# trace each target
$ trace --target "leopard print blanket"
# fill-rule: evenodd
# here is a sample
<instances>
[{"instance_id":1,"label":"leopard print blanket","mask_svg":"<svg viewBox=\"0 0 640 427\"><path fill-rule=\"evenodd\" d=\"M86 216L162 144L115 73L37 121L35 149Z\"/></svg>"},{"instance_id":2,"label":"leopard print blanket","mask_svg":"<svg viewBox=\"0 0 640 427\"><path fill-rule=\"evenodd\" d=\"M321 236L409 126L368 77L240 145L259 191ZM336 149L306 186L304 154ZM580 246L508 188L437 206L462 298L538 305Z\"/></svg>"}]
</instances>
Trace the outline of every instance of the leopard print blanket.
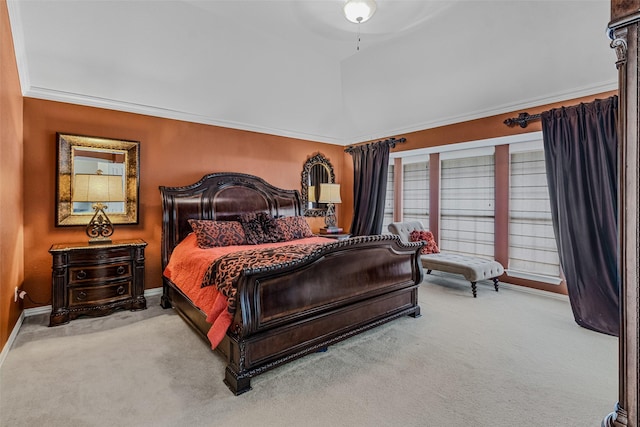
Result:
<instances>
[{"instance_id":1,"label":"leopard print blanket","mask_svg":"<svg viewBox=\"0 0 640 427\"><path fill-rule=\"evenodd\" d=\"M299 245L289 245L272 248L253 249L235 252L222 256L211 263L204 276L201 287L215 285L220 293L227 297L227 308L230 314L234 314L236 310L237 279L245 269L273 266L286 263L306 257L319 249L323 244L309 244Z\"/></svg>"}]
</instances>

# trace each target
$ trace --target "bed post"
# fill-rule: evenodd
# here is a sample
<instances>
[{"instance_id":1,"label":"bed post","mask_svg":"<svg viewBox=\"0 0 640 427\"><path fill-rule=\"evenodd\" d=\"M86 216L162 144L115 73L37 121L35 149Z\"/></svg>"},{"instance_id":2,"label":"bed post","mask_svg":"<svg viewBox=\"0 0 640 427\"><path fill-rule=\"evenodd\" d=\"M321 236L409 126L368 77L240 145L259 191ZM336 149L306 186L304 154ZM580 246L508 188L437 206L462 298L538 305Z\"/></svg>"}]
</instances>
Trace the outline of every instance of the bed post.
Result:
<instances>
[{"instance_id":1,"label":"bed post","mask_svg":"<svg viewBox=\"0 0 640 427\"><path fill-rule=\"evenodd\" d=\"M611 47L615 49L617 57L619 103L618 112L618 178L619 182L618 197L619 258L620 282L619 300L620 308L619 358L618 369L619 396L614 411L602 420L602 427L639 427L640 420L639 380L640 376L639 341L640 334L639 295L639 240L640 212L638 206L638 190L640 175L638 142L640 138L640 121L638 100L640 59L638 54L640 34L640 0L611 0L611 21L609 25L612 40Z\"/></svg>"},{"instance_id":2,"label":"bed post","mask_svg":"<svg viewBox=\"0 0 640 427\"><path fill-rule=\"evenodd\" d=\"M236 396L244 393L251 390L251 384L250 386L251 377L247 375L240 375L235 373L228 365L225 370L225 375L224 382L228 387Z\"/></svg>"},{"instance_id":3,"label":"bed post","mask_svg":"<svg viewBox=\"0 0 640 427\"><path fill-rule=\"evenodd\" d=\"M163 295L162 293L160 304L163 309L167 309L172 308L172 304L169 295L169 288L164 279L163 280Z\"/></svg>"}]
</instances>

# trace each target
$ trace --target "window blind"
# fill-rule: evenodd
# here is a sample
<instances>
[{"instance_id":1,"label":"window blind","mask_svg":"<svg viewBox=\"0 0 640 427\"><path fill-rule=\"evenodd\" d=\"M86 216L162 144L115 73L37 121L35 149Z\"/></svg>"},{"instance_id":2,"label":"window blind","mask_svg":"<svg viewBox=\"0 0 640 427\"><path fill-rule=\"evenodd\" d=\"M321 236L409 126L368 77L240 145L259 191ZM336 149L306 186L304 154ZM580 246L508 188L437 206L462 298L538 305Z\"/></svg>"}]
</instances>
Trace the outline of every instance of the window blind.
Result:
<instances>
[{"instance_id":1,"label":"window blind","mask_svg":"<svg viewBox=\"0 0 640 427\"><path fill-rule=\"evenodd\" d=\"M428 161L420 161L422 162L410 163L403 165L403 221L421 221L424 227L428 229L429 223L429 172Z\"/></svg>"},{"instance_id":2,"label":"window blind","mask_svg":"<svg viewBox=\"0 0 640 427\"><path fill-rule=\"evenodd\" d=\"M551 217L549 197L546 175L544 153L542 149L531 152L511 152L510 192L509 255L509 269L511 275L511 270L558 278L560 274L559 261Z\"/></svg>"},{"instance_id":3,"label":"window blind","mask_svg":"<svg viewBox=\"0 0 640 427\"><path fill-rule=\"evenodd\" d=\"M495 185L495 165L494 154L446 159L441 160L441 194L440 243L440 248L444 251L494 259Z\"/></svg>"},{"instance_id":4,"label":"window blind","mask_svg":"<svg viewBox=\"0 0 640 427\"><path fill-rule=\"evenodd\" d=\"M387 175L387 185L385 199L384 215L382 229L381 234L391 234L388 230L388 225L393 222L394 204L394 165L389 165Z\"/></svg>"}]
</instances>

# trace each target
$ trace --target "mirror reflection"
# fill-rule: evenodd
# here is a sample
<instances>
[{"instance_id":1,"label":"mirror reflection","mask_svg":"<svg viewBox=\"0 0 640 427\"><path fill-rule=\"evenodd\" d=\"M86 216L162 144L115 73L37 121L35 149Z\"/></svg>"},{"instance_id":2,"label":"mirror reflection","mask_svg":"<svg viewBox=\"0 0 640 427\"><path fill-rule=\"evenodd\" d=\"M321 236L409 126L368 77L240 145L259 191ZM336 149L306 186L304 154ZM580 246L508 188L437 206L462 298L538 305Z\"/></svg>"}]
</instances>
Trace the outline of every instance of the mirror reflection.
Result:
<instances>
[{"instance_id":1,"label":"mirror reflection","mask_svg":"<svg viewBox=\"0 0 640 427\"><path fill-rule=\"evenodd\" d=\"M86 175L90 176L99 175L113 177L119 177L115 182L120 188L120 194L124 194L124 180L126 152L118 150L106 150L82 148L73 147L73 166L74 177L73 182L75 187L72 198L72 214L89 214L93 215L94 211L92 207L93 203L99 201L75 201L81 198L76 197L76 191L78 187L78 179L79 175ZM108 213L125 213L125 201L120 202L108 201ZM100 200L100 202L107 202L107 200Z\"/></svg>"},{"instance_id":2,"label":"mirror reflection","mask_svg":"<svg viewBox=\"0 0 640 427\"><path fill-rule=\"evenodd\" d=\"M318 202L320 195L320 184L327 183L335 183L335 176L332 164L326 157L319 153L306 160L302 173L302 189L301 193L303 205L305 208L305 216L326 216L327 204Z\"/></svg>"},{"instance_id":3,"label":"mirror reflection","mask_svg":"<svg viewBox=\"0 0 640 427\"><path fill-rule=\"evenodd\" d=\"M329 169L323 164L314 164L311 168L308 179L308 202L306 208L309 209L325 209L327 204L318 202L320 195L320 184L325 183L329 183Z\"/></svg>"}]
</instances>

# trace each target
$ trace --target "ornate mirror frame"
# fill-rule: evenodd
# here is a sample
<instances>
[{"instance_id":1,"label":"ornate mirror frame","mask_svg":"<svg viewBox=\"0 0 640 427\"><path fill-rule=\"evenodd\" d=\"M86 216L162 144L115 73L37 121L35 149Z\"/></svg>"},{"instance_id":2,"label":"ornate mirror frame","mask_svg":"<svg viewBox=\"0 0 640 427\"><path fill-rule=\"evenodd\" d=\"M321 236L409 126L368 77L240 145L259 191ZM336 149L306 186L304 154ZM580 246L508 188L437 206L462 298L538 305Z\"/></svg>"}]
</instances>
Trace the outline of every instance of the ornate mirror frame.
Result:
<instances>
[{"instance_id":1,"label":"ornate mirror frame","mask_svg":"<svg viewBox=\"0 0 640 427\"><path fill-rule=\"evenodd\" d=\"M302 170L301 184L301 196L304 209L304 215L312 217L325 217L327 209L326 205L315 202L309 202L309 187L314 183L311 183L312 171L314 167L323 167L327 170L328 183L335 183L335 176L332 164L325 156L318 152L317 154L307 159Z\"/></svg>"},{"instance_id":2,"label":"ornate mirror frame","mask_svg":"<svg viewBox=\"0 0 640 427\"><path fill-rule=\"evenodd\" d=\"M124 207L121 212L108 212L109 218L113 224L139 224L139 142L124 140L56 133L56 150L57 158L56 181L56 203L55 226L70 226L87 225L95 212L74 212L72 199L73 189L73 178L75 174L75 155L76 151L101 153L103 155L124 158L122 166L125 198Z\"/></svg>"}]
</instances>

